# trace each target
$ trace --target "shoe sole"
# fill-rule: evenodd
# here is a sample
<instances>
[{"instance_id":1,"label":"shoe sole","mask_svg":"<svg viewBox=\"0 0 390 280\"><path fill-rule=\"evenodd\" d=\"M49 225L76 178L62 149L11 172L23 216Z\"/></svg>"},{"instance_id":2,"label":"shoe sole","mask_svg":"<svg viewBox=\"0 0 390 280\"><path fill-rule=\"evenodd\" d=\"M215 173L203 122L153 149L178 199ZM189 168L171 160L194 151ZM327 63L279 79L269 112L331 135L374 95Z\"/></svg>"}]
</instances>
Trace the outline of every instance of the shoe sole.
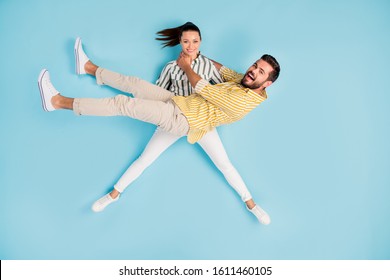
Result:
<instances>
[{"instance_id":1,"label":"shoe sole","mask_svg":"<svg viewBox=\"0 0 390 280\"><path fill-rule=\"evenodd\" d=\"M81 75L80 64L79 56L79 52L78 50L81 43L81 39L79 38L77 38L74 46L75 59L76 69L76 73L77 75Z\"/></svg>"},{"instance_id":2,"label":"shoe sole","mask_svg":"<svg viewBox=\"0 0 390 280\"><path fill-rule=\"evenodd\" d=\"M76 74L78 75L80 74L79 67L79 60L78 51L78 47L80 43L80 39L78 38L77 37L74 47L75 58Z\"/></svg>"},{"instance_id":3,"label":"shoe sole","mask_svg":"<svg viewBox=\"0 0 390 280\"><path fill-rule=\"evenodd\" d=\"M98 203L103 197L99 199L93 204L91 208L93 212L98 213L98 212L102 212L102 211L107 208L106 207L115 202L119 200L120 196L118 196L118 197L107 203L106 204L105 206L101 208L100 204L105 204L103 203Z\"/></svg>"},{"instance_id":4,"label":"shoe sole","mask_svg":"<svg viewBox=\"0 0 390 280\"><path fill-rule=\"evenodd\" d=\"M42 79L46 72L48 72L48 70L47 69L43 69L40 73L38 80L38 86L40 93L42 105L43 109L48 112L50 111L47 107L46 105L45 98L43 91L42 84Z\"/></svg>"}]
</instances>

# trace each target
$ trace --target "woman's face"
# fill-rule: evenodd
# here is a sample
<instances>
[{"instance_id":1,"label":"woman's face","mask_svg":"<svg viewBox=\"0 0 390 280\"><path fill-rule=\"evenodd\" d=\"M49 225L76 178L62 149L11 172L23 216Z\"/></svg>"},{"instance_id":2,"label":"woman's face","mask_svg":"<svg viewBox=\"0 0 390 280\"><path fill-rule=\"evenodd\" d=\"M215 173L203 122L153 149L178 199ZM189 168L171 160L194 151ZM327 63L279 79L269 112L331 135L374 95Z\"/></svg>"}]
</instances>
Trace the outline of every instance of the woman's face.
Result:
<instances>
[{"instance_id":1,"label":"woman's face","mask_svg":"<svg viewBox=\"0 0 390 280\"><path fill-rule=\"evenodd\" d=\"M184 31L181 36L180 43L182 47L182 51L186 54L190 56L194 59L196 58L199 52L199 48L201 43L200 34L196 31Z\"/></svg>"}]
</instances>

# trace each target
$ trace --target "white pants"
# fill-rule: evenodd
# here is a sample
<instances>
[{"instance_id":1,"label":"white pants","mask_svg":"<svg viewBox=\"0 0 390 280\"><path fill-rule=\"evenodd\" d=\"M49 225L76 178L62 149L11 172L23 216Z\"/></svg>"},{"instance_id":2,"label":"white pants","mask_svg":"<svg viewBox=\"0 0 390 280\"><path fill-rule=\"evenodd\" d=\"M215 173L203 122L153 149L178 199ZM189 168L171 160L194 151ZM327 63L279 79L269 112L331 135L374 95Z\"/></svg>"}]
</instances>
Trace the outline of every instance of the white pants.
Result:
<instances>
[{"instance_id":1,"label":"white pants","mask_svg":"<svg viewBox=\"0 0 390 280\"><path fill-rule=\"evenodd\" d=\"M244 202L249 201L252 197L242 178L230 161L218 134L217 130L215 129L206 134L201 140L197 142L207 154L216 166L222 173L228 182L239 195ZM115 185L114 188L121 193L134 181L138 178L147 167L151 164L167 149L181 137L174 135L163 130L161 128L157 128L154 134L145 148L143 152L137 160L133 162L131 166L126 171Z\"/></svg>"}]
</instances>

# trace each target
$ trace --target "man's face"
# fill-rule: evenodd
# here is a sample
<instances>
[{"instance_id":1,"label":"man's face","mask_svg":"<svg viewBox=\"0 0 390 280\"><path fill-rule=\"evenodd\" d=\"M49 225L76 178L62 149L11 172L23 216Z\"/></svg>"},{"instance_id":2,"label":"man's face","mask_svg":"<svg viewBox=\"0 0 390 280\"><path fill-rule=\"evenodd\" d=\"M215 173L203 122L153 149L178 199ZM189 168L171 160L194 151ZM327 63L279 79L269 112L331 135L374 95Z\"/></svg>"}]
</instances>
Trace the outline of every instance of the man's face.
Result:
<instances>
[{"instance_id":1,"label":"man's face","mask_svg":"<svg viewBox=\"0 0 390 280\"><path fill-rule=\"evenodd\" d=\"M259 59L248 69L241 81L241 84L249 89L261 91L261 90L273 83L271 81L267 81L269 75L273 70L272 66L265 61L260 59Z\"/></svg>"}]
</instances>

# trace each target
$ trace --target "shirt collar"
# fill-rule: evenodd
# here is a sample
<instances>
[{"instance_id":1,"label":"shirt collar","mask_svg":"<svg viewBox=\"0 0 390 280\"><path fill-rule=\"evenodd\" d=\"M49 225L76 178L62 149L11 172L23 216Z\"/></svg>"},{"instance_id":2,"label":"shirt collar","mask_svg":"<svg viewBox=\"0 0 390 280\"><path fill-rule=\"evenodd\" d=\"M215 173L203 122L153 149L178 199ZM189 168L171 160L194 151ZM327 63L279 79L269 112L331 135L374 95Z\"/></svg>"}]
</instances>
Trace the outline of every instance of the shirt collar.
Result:
<instances>
[{"instance_id":1,"label":"shirt collar","mask_svg":"<svg viewBox=\"0 0 390 280\"><path fill-rule=\"evenodd\" d=\"M192 61L195 65L197 62L198 64L199 58L201 55L200 50L196 58Z\"/></svg>"},{"instance_id":2,"label":"shirt collar","mask_svg":"<svg viewBox=\"0 0 390 280\"><path fill-rule=\"evenodd\" d=\"M240 83L240 86L246 89L246 91L252 95L257 97L261 99L267 99L268 97L266 90L264 89L260 94L255 92L252 90L248 88L243 87Z\"/></svg>"}]
</instances>

